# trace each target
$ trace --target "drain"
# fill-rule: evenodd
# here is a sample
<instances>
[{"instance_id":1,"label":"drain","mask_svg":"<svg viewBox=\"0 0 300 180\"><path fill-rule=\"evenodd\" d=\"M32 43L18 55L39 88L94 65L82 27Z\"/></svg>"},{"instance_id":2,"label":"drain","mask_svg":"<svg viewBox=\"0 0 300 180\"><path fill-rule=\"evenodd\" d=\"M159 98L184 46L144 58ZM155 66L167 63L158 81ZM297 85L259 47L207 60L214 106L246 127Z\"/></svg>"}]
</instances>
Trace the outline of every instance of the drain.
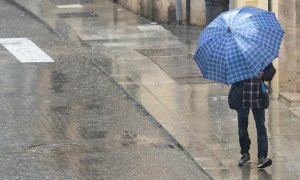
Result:
<instances>
[{"instance_id":1,"label":"drain","mask_svg":"<svg viewBox=\"0 0 300 180\"><path fill-rule=\"evenodd\" d=\"M156 64L167 74L177 82L181 85L192 84L205 84L214 83L203 78L203 76L199 70L193 58L193 57L194 56L189 53L188 55L186 51L184 51L179 48L166 48L162 49L133 49L137 52L145 56L146 56L150 59Z\"/></svg>"},{"instance_id":2,"label":"drain","mask_svg":"<svg viewBox=\"0 0 300 180\"><path fill-rule=\"evenodd\" d=\"M98 17L98 15L93 12L83 12L79 13L60 13L56 15L60 18L69 18L84 17Z\"/></svg>"}]
</instances>

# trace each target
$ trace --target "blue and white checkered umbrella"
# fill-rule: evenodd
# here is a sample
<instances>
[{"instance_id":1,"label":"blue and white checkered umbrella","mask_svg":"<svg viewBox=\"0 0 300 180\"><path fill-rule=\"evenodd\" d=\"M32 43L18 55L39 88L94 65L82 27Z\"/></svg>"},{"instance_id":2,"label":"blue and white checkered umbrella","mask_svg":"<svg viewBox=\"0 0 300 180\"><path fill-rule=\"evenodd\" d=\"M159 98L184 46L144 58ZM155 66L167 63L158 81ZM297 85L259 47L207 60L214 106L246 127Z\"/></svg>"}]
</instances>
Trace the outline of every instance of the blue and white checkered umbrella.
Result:
<instances>
[{"instance_id":1,"label":"blue and white checkered umbrella","mask_svg":"<svg viewBox=\"0 0 300 180\"><path fill-rule=\"evenodd\" d=\"M225 12L221 14L206 27L200 35L197 46L194 58L202 73L204 78L218 82L228 84L232 84L236 82L258 76L260 72L278 56L281 42L284 34L284 32L277 19L274 13L260 9L248 6Z\"/></svg>"}]
</instances>

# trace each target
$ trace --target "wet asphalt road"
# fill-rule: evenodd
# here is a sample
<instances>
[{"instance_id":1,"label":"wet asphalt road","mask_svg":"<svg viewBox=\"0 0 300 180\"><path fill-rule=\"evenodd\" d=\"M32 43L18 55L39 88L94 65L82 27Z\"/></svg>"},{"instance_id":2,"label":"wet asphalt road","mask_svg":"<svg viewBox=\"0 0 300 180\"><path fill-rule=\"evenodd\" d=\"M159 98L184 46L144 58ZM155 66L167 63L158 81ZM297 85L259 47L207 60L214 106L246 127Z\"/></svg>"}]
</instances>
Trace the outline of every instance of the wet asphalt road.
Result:
<instances>
[{"instance_id":1,"label":"wet asphalt road","mask_svg":"<svg viewBox=\"0 0 300 180\"><path fill-rule=\"evenodd\" d=\"M1 127L0 136L0 179L151 179L209 179L201 169L180 149L169 135L163 130L158 125L146 112L120 90L118 86L114 83L89 60L89 55L85 53L85 57L78 53L78 48L67 44L28 14L18 9L5 1L0 1L0 38L28 38L54 59L56 63L33 63L27 64L21 63L1 45L0 50L1 57L0 64L0 123Z\"/></svg>"}]
</instances>

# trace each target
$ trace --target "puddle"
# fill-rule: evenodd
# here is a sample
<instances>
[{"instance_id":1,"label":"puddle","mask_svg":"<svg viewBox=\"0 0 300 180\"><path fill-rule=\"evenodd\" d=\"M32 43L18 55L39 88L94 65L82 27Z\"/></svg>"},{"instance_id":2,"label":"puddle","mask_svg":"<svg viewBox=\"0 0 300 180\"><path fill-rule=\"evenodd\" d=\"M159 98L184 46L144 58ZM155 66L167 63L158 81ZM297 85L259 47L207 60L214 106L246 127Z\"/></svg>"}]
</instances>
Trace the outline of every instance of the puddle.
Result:
<instances>
[{"instance_id":1,"label":"puddle","mask_svg":"<svg viewBox=\"0 0 300 180\"><path fill-rule=\"evenodd\" d=\"M90 110L99 109L101 108L101 106L96 104L88 104L90 105L86 105L85 108L86 110Z\"/></svg>"},{"instance_id":2,"label":"puddle","mask_svg":"<svg viewBox=\"0 0 300 180\"><path fill-rule=\"evenodd\" d=\"M81 153L86 152L86 148L77 144L71 144L73 143L67 144L69 143L64 143L62 144L38 144L29 146L25 148L26 152L35 153L47 153L45 154L52 153Z\"/></svg>"},{"instance_id":3,"label":"puddle","mask_svg":"<svg viewBox=\"0 0 300 180\"><path fill-rule=\"evenodd\" d=\"M51 76L52 88L50 89L53 89L55 93L62 93L63 91L63 86L68 82L67 75L63 73L55 71L53 71Z\"/></svg>"},{"instance_id":4,"label":"puddle","mask_svg":"<svg viewBox=\"0 0 300 180\"><path fill-rule=\"evenodd\" d=\"M79 132L82 137L82 138L87 139L101 139L106 138L107 131L89 131L85 129L81 129Z\"/></svg>"},{"instance_id":5,"label":"puddle","mask_svg":"<svg viewBox=\"0 0 300 180\"><path fill-rule=\"evenodd\" d=\"M64 114L62 115L67 115L69 110L68 107L63 106L60 106L56 107L50 107L51 112L55 113Z\"/></svg>"}]
</instances>

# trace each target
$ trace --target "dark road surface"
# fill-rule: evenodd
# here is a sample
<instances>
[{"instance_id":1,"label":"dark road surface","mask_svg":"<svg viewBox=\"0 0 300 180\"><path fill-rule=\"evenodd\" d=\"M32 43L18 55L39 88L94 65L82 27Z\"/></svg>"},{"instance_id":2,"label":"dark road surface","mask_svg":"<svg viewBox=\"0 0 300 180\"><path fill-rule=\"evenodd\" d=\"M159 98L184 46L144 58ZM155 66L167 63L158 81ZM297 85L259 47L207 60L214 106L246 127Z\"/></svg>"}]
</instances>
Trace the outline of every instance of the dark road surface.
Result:
<instances>
[{"instance_id":1,"label":"dark road surface","mask_svg":"<svg viewBox=\"0 0 300 180\"><path fill-rule=\"evenodd\" d=\"M28 38L49 55L56 62L48 63L22 63L1 45L0 50L0 123L1 127L0 136L0 179L136 179L189 179L209 179L205 174L181 149L176 146L176 142L139 106L122 92L117 85L91 62L89 56L94 57L92 53L83 55L78 52L79 47L73 47L69 44L65 44L57 35L51 32L43 25L37 21L30 15L10 4L5 1L0 1L0 38Z\"/></svg>"}]
</instances>

